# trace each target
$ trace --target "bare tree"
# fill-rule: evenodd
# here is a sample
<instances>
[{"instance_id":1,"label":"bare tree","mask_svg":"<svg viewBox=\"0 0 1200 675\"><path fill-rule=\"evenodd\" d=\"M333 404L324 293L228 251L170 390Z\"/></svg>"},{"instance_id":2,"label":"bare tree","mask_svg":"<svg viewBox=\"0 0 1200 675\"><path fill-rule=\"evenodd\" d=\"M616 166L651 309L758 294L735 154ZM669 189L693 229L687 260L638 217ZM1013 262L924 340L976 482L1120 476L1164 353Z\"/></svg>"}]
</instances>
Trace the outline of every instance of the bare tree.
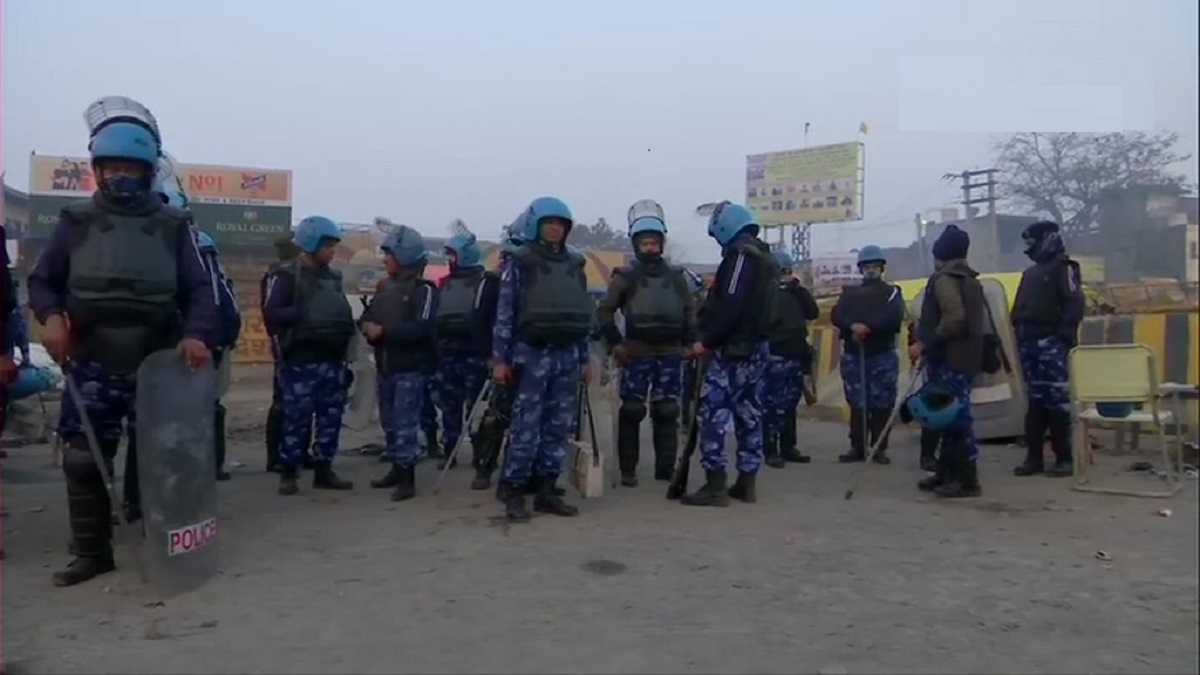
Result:
<instances>
[{"instance_id":1,"label":"bare tree","mask_svg":"<svg viewBox=\"0 0 1200 675\"><path fill-rule=\"evenodd\" d=\"M1013 134L996 140L992 149L996 153L995 166L1001 170L1000 197L1032 214L1049 217L1060 224L1065 238L1071 239L1087 232L1094 227L1102 193L1107 189L1143 185L1185 186L1186 177L1176 167L1192 157L1174 152L1180 135L1174 132L1089 134L1079 133L1033 133Z\"/></svg>"}]
</instances>

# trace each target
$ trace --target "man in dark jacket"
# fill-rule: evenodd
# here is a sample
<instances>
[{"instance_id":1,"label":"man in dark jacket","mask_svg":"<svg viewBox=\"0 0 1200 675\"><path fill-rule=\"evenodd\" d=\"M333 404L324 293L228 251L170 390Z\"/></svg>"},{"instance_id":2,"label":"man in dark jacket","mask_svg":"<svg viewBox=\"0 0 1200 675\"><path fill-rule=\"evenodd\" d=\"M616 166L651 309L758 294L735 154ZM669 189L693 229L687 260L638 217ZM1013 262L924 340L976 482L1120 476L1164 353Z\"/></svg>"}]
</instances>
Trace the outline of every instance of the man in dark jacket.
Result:
<instances>
[{"instance_id":1,"label":"man in dark jacket","mask_svg":"<svg viewBox=\"0 0 1200 675\"><path fill-rule=\"evenodd\" d=\"M978 497L981 493L977 472L978 445L974 435L970 399L973 378L981 371L983 356L983 330L986 300L978 275L966 262L970 242L968 234L950 224L932 246L937 268L927 285L917 326L918 340L910 349L910 356L918 356L924 360L928 376L927 388L935 386L952 395L956 413L952 420L941 426L942 446L935 475L921 480L917 487L945 498Z\"/></svg>"},{"instance_id":2,"label":"man in dark jacket","mask_svg":"<svg viewBox=\"0 0 1200 675\"><path fill-rule=\"evenodd\" d=\"M807 463L812 459L797 449L796 418L798 406L804 391L804 378L811 370L811 350L808 340L808 323L819 318L819 309L813 296L793 275L794 262L791 256L779 250L774 255L781 272L772 329L769 338L770 352L767 363L764 392L764 462L774 468L785 468L786 462Z\"/></svg>"}]
</instances>

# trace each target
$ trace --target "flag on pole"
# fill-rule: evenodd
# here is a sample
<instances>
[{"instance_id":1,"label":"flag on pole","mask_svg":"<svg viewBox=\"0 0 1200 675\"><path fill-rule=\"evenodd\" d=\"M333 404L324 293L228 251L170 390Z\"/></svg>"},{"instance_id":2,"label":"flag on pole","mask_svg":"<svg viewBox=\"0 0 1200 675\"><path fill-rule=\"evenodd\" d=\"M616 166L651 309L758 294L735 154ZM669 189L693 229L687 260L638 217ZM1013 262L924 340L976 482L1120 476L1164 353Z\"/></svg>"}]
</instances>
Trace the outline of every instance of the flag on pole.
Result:
<instances>
[{"instance_id":1,"label":"flag on pole","mask_svg":"<svg viewBox=\"0 0 1200 675\"><path fill-rule=\"evenodd\" d=\"M865 122L860 122L859 131L860 134L865 135L869 134L869 125Z\"/></svg>"}]
</instances>

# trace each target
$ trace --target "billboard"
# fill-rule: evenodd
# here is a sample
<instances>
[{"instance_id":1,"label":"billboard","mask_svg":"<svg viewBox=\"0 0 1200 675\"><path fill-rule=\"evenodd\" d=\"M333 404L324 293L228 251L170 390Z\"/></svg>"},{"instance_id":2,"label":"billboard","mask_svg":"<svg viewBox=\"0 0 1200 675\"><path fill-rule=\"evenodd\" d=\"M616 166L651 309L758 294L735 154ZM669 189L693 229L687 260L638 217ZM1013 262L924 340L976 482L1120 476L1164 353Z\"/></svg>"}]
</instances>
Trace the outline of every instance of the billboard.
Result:
<instances>
[{"instance_id":1,"label":"billboard","mask_svg":"<svg viewBox=\"0 0 1200 675\"><path fill-rule=\"evenodd\" d=\"M860 282L862 278L857 266L857 255L852 253L815 257L812 261L811 265L814 288L831 288Z\"/></svg>"},{"instance_id":2,"label":"billboard","mask_svg":"<svg viewBox=\"0 0 1200 675\"><path fill-rule=\"evenodd\" d=\"M196 226L213 237L218 246L271 246L274 241L290 232L291 214L291 172L286 170L188 164L181 164L182 180L191 203L191 210ZM72 201L89 197L96 188L89 158L32 154L30 173L30 214L29 237L48 238L61 209Z\"/></svg>"},{"instance_id":3,"label":"billboard","mask_svg":"<svg viewBox=\"0 0 1200 675\"><path fill-rule=\"evenodd\" d=\"M863 202L864 145L860 141L747 156L746 175L746 204L756 215L760 226L774 226L807 223L836 222L861 219Z\"/></svg>"}]
</instances>

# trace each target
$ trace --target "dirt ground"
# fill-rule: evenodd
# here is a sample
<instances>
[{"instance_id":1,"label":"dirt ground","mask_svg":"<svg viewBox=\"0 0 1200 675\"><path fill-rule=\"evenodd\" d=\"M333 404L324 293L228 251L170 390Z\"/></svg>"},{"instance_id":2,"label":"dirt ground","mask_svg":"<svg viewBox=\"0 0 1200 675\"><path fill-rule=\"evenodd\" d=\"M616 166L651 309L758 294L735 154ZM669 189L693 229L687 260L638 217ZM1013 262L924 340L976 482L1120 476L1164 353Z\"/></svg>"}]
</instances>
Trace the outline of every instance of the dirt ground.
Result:
<instances>
[{"instance_id":1,"label":"dirt ground","mask_svg":"<svg viewBox=\"0 0 1200 675\"><path fill-rule=\"evenodd\" d=\"M440 496L430 495L434 471L428 462L419 471L420 498L397 506L365 484L385 467L374 458L346 455L338 466L357 486L350 494L304 492L289 499L275 495L276 476L264 473L261 423L269 396L263 374L241 370L229 399L232 460L244 463L221 488L221 575L196 592L160 601L140 586L129 550L118 551L120 570L69 590L52 587L49 573L67 561L65 494L48 446L11 448L4 469L3 647L9 673L1192 673L1198 669L1197 492L1194 480L1171 501L1081 495L1060 479L1011 477L1023 449L986 445L981 467L985 496L976 500L945 504L916 491L916 436L898 431L890 467L871 466L851 502L842 498L854 468L835 464L846 441L839 425L806 421L801 436L815 463L762 473L759 504L718 509L688 508L667 501L643 460L643 486L582 503L579 519L539 516L527 525L506 526L490 493L469 491L469 470L457 468ZM343 448L378 439L378 434L346 433ZM1104 457L1100 466L1115 474L1128 460Z\"/></svg>"}]
</instances>

